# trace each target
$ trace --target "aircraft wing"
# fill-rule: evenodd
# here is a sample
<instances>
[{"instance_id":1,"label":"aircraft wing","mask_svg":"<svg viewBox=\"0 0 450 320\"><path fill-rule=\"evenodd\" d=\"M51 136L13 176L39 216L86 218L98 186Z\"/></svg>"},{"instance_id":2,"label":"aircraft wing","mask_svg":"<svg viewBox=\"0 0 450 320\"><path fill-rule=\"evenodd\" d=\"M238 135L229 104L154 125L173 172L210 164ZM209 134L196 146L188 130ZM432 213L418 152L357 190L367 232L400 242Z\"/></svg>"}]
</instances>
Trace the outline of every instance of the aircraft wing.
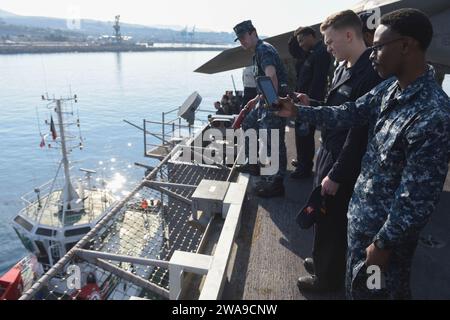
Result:
<instances>
[{"instance_id":1,"label":"aircraft wing","mask_svg":"<svg viewBox=\"0 0 450 320\"><path fill-rule=\"evenodd\" d=\"M355 12L359 12L379 7L382 14L402 8L416 8L421 10L429 16L434 26L435 35L432 43L428 51L428 58L430 62L450 72L450 30L448 30L448 22L450 19L450 1L446 0L369 0L360 2L352 8ZM218 55L194 71L200 73L212 74L245 67L251 65L251 53L243 50L240 46L222 52ZM281 59L291 59L288 49L288 41L294 30L267 39L263 39L276 47L280 55ZM321 22L312 26L318 33Z\"/></svg>"},{"instance_id":2,"label":"aircraft wing","mask_svg":"<svg viewBox=\"0 0 450 320\"><path fill-rule=\"evenodd\" d=\"M235 48L225 50L215 57L194 71L200 73L212 74L231 70L245 67L252 64L252 54L251 52L243 50L240 46ZM265 39L264 41L268 42L276 47L282 60L292 58L289 53L288 48L288 42L290 37L293 33L293 31ZM320 24L317 24L316 27L319 28Z\"/></svg>"}]
</instances>

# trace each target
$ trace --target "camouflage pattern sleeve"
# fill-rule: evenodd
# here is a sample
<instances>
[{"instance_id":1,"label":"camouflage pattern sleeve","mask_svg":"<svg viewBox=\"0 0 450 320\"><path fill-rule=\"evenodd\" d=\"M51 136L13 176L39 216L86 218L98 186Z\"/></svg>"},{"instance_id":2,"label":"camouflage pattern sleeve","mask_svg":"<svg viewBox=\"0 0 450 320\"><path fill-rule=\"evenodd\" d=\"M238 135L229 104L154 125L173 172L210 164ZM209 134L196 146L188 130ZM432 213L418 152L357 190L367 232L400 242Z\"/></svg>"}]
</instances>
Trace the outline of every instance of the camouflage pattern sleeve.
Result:
<instances>
[{"instance_id":1,"label":"camouflage pattern sleeve","mask_svg":"<svg viewBox=\"0 0 450 320\"><path fill-rule=\"evenodd\" d=\"M260 49L259 56L260 66L261 66L263 73L267 67L270 66L277 67L276 54L276 53L270 50L269 51L267 47L261 47L265 49L261 50Z\"/></svg>"},{"instance_id":2,"label":"camouflage pattern sleeve","mask_svg":"<svg viewBox=\"0 0 450 320\"><path fill-rule=\"evenodd\" d=\"M405 165L401 178L400 184L396 191L394 201L389 211L388 218L376 237L384 240L389 247L393 247L406 241L411 237L417 236L427 223L437 204L445 181L448 169L450 140L450 118L441 114L430 118L427 114L422 121L422 125L416 125L414 129L406 134Z\"/></svg>"},{"instance_id":3,"label":"camouflage pattern sleeve","mask_svg":"<svg viewBox=\"0 0 450 320\"><path fill-rule=\"evenodd\" d=\"M358 127L366 125L370 122L375 122L378 115L378 110L380 109L381 95L375 93L377 92L372 91L361 97L355 102L348 102L340 106L323 106L313 107L297 106L297 120L324 127L329 129Z\"/></svg>"}]
</instances>

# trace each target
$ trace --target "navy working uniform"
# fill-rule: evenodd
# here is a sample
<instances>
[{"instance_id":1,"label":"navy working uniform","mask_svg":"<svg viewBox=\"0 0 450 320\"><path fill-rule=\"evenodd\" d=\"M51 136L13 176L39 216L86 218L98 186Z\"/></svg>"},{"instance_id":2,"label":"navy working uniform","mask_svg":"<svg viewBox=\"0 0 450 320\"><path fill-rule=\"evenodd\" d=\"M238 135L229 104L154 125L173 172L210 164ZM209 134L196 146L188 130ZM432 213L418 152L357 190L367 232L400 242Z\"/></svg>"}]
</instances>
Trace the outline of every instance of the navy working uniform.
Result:
<instances>
[{"instance_id":1,"label":"navy working uniform","mask_svg":"<svg viewBox=\"0 0 450 320\"><path fill-rule=\"evenodd\" d=\"M250 111L243 121L243 130L246 130L250 128L257 129L268 129L268 156L271 156L271 144L270 140L271 134L271 130L275 129L279 130L279 163L280 167L277 174L279 176L284 176L287 165L287 160L285 140L285 131L286 119L277 116L268 108L263 107L263 102L261 101L257 107ZM261 40L259 40L256 46L255 53L253 57L253 67L255 79L260 76L265 76L265 69L269 66L275 66L279 86L278 89L278 93L281 97L287 94L287 75L283 64L276 49L271 45Z\"/></svg>"},{"instance_id":2,"label":"navy working uniform","mask_svg":"<svg viewBox=\"0 0 450 320\"><path fill-rule=\"evenodd\" d=\"M348 210L348 248L346 278L346 288L348 298L358 299L380 297L394 299L407 299L411 297L409 280L411 263L418 241L419 235L429 220L438 202L447 174L450 155L450 100L435 80L433 67L429 66L427 72L402 91L397 80L392 78L382 83L355 102L348 102L340 106L324 106L313 108L298 107L298 118L331 129L369 125L369 142L362 166ZM366 258L366 248L376 241L382 241L384 248L392 250L388 267L384 274L385 286L384 290L369 290L364 281L351 281L357 279L357 271Z\"/></svg>"},{"instance_id":3,"label":"navy working uniform","mask_svg":"<svg viewBox=\"0 0 450 320\"><path fill-rule=\"evenodd\" d=\"M311 50L302 67L298 77L297 88L297 92L305 93L311 98L316 100L323 101L325 97L326 93L328 78L331 62L331 57L322 41L318 41L316 45ZM310 173L312 169L315 150L314 135L316 127L312 125L309 126L300 120L296 122L296 138L297 160L298 161L297 170Z\"/></svg>"},{"instance_id":4,"label":"navy working uniform","mask_svg":"<svg viewBox=\"0 0 450 320\"><path fill-rule=\"evenodd\" d=\"M344 282L347 244L347 216L348 204L352 195L355 182L360 172L361 160L366 150L368 135L368 125L351 128L338 128L330 130L325 128L321 129L322 139L315 168L314 188L320 185L323 179L327 176L335 182L339 183L339 189L335 196L326 196L325 203L327 211L327 215L320 215L315 225L313 255L315 274L320 284L324 285L329 288L336 289L343 286ZM371 51L366 50L351 68L347 68L346 62L340 64L336 70L329 93L325 102L311 100L311 106L326 105L340 105L349 101L355 101L383 81L372 67L369 58Z\"/></svg>"}]
</instances>

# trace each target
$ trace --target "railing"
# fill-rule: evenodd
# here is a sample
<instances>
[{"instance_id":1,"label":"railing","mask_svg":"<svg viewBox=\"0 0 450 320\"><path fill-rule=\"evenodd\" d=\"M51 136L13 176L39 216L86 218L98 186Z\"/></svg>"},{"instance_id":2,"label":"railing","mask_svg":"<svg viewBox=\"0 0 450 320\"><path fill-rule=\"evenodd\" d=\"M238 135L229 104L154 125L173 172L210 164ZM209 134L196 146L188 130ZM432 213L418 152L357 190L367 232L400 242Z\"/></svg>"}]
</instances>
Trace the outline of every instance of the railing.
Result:
<instances>
[{"instance_id":1,"label":"railing","mask_svg":"<svg viewBox=\"0 0 450 320\"><path fill-rule=\"evenodd\" d=\"M49 194L55 189L62 189L64 180L61 178L56 178L58 179L53 179L34 189L34 191L31 191L23 195L21 198L25 205L30 205L38 201L38 194L40 198L42 194L44 197Z\"/></svg>"},{"instance_id":2,"label":"railing","mask_svg":"<svg viewBox=\"0 0 450 320\"><path fill-rule=\"evenodd\" d=\"M143 120L144 144L144 155L148 155L150 151L154 150L156 148L164 148L167 154L176 144L187 138L192 138L197 130L202 129L207 121L196 119L197 125L187 125L182 123L182 118L177 115L179 108L179 107L166 112L162 112L161 121ZM157 132L148 131L156 125L161 126L161 131ZM214 111L206 110L196 110L198 112L214 114ZM149 141L155 141L156 138L157 143L153 143Z\"/></svg>"},{"instance_id":3,"label":"railing","mask_svg":"<svg viewBox=\"0 0 450 320\"><path fill-rule=\"evenodd\" d=\"M58 213L63 205L62 201L60 199L64 184L64 180L62 177L51 180L36 188L34 192L29 192L22 196L21 198L24 204L24 208L19 213L35 222L40 223L43 216L45 213L49 217L51 226L58 227L72 225L74 221L78 221L81 216L89 215L89 221L86 223L90 223L96 219L96 215L94 213L94 201L90 196L85 202L85 209L84 213L67 215L63 224L58 215L48 214L48 212ZM82 187L84 192L102 192L102 198L107 196L108 194L107 190L100 190L95 187L90 187L90 179L80 179L75 187L80 193ZM104 203L102 200L102 209L103 211L107 209L109 201ZM84 197L81 193L79 197Z\"/></svg>"}]
</instances>

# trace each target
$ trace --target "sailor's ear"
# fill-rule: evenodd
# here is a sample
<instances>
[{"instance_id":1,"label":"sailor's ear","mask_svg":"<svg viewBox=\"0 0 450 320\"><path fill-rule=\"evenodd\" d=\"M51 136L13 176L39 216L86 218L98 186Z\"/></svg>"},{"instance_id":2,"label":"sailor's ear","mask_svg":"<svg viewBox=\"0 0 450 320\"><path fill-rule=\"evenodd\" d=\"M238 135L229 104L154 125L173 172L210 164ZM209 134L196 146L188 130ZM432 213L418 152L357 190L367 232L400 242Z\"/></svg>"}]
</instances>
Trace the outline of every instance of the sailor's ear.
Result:
<instances>
[{"instance_id":1,"label":"sailor's ear","mask_svg":"<svg viewBox=\"0 0 450 320\"><path fill-rule=\"evenodd\" d=\"M354 34L351 30L347 30L346 35L346 39L349 43L350 42L354 39Z\"/></svg>"},{"instance_id":2,"label":"sailor's ear","mask_svg":"<svg viewBox=\"0 0 450 320\"><path fill-rule=\"evenodd\" d=\"M404 37L406 38L402 40L402 54L406 55L412 51L416 50L419 46L419 42L413 38L411 37Z\"/></svg>"}]
</instances>

